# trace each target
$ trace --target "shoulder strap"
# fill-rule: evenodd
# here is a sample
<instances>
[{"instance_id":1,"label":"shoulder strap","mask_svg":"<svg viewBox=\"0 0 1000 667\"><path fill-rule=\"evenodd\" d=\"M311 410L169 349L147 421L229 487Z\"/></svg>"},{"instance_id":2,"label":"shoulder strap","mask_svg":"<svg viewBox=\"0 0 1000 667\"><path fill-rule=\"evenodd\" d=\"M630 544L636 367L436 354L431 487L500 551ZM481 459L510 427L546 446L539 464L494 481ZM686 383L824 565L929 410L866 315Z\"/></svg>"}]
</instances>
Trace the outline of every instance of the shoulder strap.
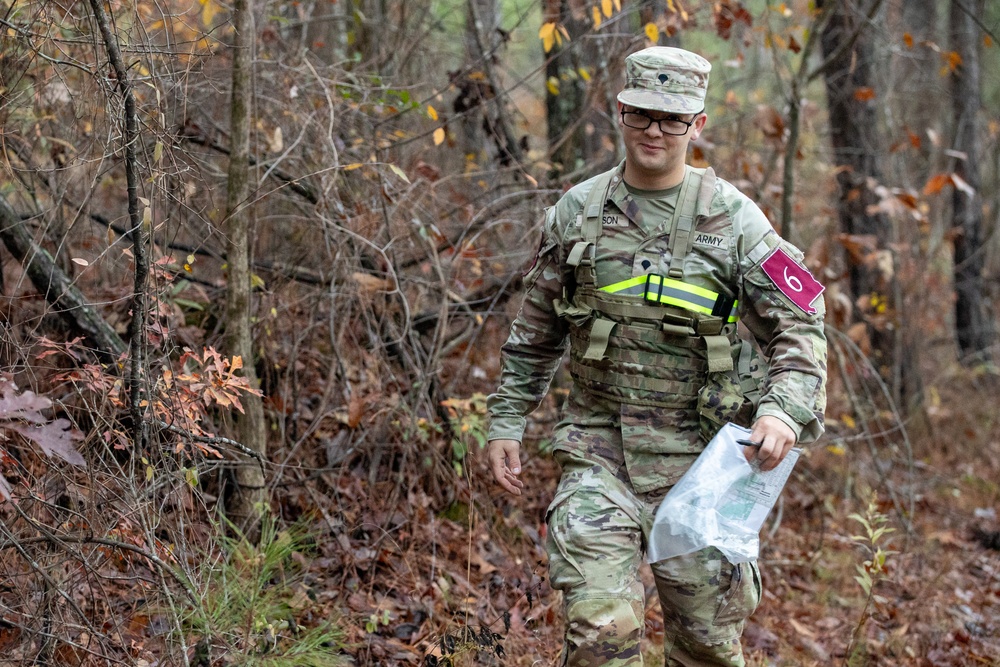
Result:
<instances>
[{"instance_id":1,"label":"shoulder strap","mask_svg":"<svg viewBox=\"0 0 1000 667\"><path fill-rule=\"evenodd\" d=\"M692 239L697 213L698 198L703 171L686 166L684 176L672 219L669 240L669 247L671 258L668 273L671 278L678 279L683 278L683 262Z\"/></svg>"},{"instance_id":2,"label":"shoulder strap","mask_svg":"<svg viewBox=\"0 0 1000 667\"><path fill-rule=\"evenodd\" d=\"M604 208L607 200L612 178L616 169L612 169L597 176L592 187L589 192L583 210L582 230L584 239L590 243L595 243L602 232L602 220Z\"/></svg>"},{"instance_id":3,"label":"shoulder strap","mask_svg":"<svg viewBox=\"0 0 1000 667\"><path fill-rule=\"evenodd\" d=\"M596 176L584 204L581 221L583 240L574 244L566 260L568 265L576 268L577 280L580 284L596 284L596 277L593 260L597 241L602 231L602 217L612 178L616 170L613 169Z\"/></svg>"}]
</instances>

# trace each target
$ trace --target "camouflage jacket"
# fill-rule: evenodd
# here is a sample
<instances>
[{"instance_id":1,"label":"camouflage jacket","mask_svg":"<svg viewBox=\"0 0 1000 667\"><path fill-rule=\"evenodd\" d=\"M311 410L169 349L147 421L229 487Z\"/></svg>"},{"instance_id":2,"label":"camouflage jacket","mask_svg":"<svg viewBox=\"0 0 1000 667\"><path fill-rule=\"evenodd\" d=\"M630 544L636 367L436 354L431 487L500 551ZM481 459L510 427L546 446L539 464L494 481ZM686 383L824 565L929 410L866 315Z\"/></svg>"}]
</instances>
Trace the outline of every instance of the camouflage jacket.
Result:
<instances>
[{"instance_id":1,"label":"camouflage jacket","mask_svg":"<svg viewBox=\"0 0 1000 667\"><path fill-rule=\"evenodd\" d=\"M802 253L776 236L760 209L729 183L717 178L706 213L698 218L689 251L683 259L684 282L737 299L739 317L760 348L769 365L754 419L768 414L779 418L794 430L800 442L809 442L823 433L822 417L825 406L826 343L823 331L824 304L821 295L807 303L792 290L779 288L782 264L776 275L771 265L784 258L784 279L797 288L795 275L809 276L801 266ZM572 303L579 276L567 257L581 237L581 214L596 177L571 189L546 214L541 247L525 279L526 295L502 352L501 386L487 399L490 418L489 439L522 439L527 415L542 401L572 339L576 362L587 342L565 313L567 299ZM620 431L624 464L637 491L647 491L674 483L705 445L696 405L688 401L652 403L593 391L593 382L582 382L576 373L554 438L557 449L586 448L587 438L570 436L592 429ZM622 181L623 164L615 169L604 208L604 221L593 265L599 288L648 273L665 274L670 263L669 230L661 225L647 233L639 208ZM661 355L677 359L665 364L687 367L705 356L695 348L658 343Z\"/></svg>"}]
</instances>

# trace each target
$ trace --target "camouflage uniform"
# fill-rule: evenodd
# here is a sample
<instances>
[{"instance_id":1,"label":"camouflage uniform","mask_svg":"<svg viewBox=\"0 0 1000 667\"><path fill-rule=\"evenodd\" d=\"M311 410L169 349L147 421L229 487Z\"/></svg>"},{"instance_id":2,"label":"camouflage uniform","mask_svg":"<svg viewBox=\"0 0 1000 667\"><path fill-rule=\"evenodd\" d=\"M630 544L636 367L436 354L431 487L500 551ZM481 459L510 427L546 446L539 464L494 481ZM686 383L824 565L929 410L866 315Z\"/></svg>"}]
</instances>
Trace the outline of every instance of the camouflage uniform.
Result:
<instances>
[{"instance_id":1,"label":"camouflage uniform","mask_svg":"<svg viewBox=\"0 0 1000 667\"><path fill-rule=\"evenodd\" d=\"M552 440L563 474L547 515L550 582L564 593L567 626L564 665L642 665L639 646L644 620L643 591L636 574L657 505L706 445L706 426L737 419L740 403L730 400L741 384L734 371L741 348L732 317L701 318L718 326L702 331L697 317L686 324L692 335L682 335L676 310L658 303L653 311L628 295L603 293L600 289L643 282L643 276L683 275L683 283L732 304L769 364L752 419L773 415L791 427L801 443L820 436L825 399L826 350L821 297L805 308L780 290L761 265L778 252L799 263L802 253L776 236L760 209L733 186L708 174L687 177L702 184L698 214L683 250L670 247L678 228L642 219L642 209L622 180L624 162L611 175L591 179L571 189L546 215L541 248L525 279L525 298L504 347L501 386L488 400L491 439L522 440L526 415L537 407L568 348L573 382ZM665 620L667 665L743 665L739 638L745 621L760 600L760 578L755 564L732 565L715 549L657 563L653 568ZM608 184L598 239L580 253L591 202L602 200L594 185ZM665 312L662 326L650 327L651 313Z\"/></svg>"}]
</instances>

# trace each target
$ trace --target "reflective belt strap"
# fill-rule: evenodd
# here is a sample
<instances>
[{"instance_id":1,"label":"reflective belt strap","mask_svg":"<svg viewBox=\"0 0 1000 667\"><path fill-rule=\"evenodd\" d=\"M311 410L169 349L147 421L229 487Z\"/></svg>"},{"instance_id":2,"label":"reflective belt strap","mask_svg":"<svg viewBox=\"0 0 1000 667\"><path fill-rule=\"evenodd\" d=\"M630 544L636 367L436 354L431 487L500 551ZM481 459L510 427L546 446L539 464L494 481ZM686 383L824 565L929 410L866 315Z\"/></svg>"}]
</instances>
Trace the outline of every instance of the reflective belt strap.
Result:
<instances>
[{"instance_id":1,"label":"reflective belt strap","mask_svg":"<svg viewBox=\"0 0 1000 667\"><path fill-rule=\"evenodd\" d=\"M601 318L595 318L590 329L590 341L583 358L590 360L600 360L604 359L611 333L617 322Z\"/></svg>"},{"instance_id":2,"label":"reflective belt strap","mask_svg":"<svg viewBox=\"0 0 1000 667\"><path fill-rule=\"evenodd\" d=\"M711 336L704 336L708 361L708 368L709 372L727 372L733 370L734 366L731 351L731 343L728 337L723 335L715 335Z\"/></svg>"},{"instance_id":3,"label":"reflective belt strap","mask_svg":"<svg viewBox=\"0 0 1000 667\"><path fill-rule=\"evenodd\" d=\"M643 296L647 302L669 305L693 311L702 314L723 318L729 323L738 321L738 302L705 288L655 274L648 274L631 278L599 289L610 294L621 294L635 296Z\"/></svg>"},{"instance_id":4,"label":"reflective belt strap","mask_svg":"<svg viewBox=\"0 0 1000 667\"><path fill-rule=\"evenodd\" d=\"M617 294L625 294L633 296L645 296L647 290L646 286L648 280L649 274L644 274L607 286L600 288L600 291Z\"/></svg>"}]
</instances>

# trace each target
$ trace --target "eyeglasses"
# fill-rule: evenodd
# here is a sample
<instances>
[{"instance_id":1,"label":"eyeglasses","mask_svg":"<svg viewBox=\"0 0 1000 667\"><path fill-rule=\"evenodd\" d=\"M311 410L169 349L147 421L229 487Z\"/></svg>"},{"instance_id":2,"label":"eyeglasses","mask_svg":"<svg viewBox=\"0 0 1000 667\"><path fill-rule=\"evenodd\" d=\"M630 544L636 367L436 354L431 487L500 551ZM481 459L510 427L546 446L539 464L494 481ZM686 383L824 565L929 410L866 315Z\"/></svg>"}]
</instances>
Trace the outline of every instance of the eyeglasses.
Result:
<instances>
[{"instance_id":1,"label":"eyeglasses","mask_svg":"<svg viewBox=\"0 0 1000 667\"><path fill-rule=\"evenodd\" d=\"M681 136L686 134L694 123L700 113L694 115L691 121L686 121L673 117L658 119L654 119L646 113L641 111L622 111L621 116L624 125L630 128L644 130L648 128L655 122L658 124L659 130L663 133L668 135Z\"/></svg>"}]
</instances>

